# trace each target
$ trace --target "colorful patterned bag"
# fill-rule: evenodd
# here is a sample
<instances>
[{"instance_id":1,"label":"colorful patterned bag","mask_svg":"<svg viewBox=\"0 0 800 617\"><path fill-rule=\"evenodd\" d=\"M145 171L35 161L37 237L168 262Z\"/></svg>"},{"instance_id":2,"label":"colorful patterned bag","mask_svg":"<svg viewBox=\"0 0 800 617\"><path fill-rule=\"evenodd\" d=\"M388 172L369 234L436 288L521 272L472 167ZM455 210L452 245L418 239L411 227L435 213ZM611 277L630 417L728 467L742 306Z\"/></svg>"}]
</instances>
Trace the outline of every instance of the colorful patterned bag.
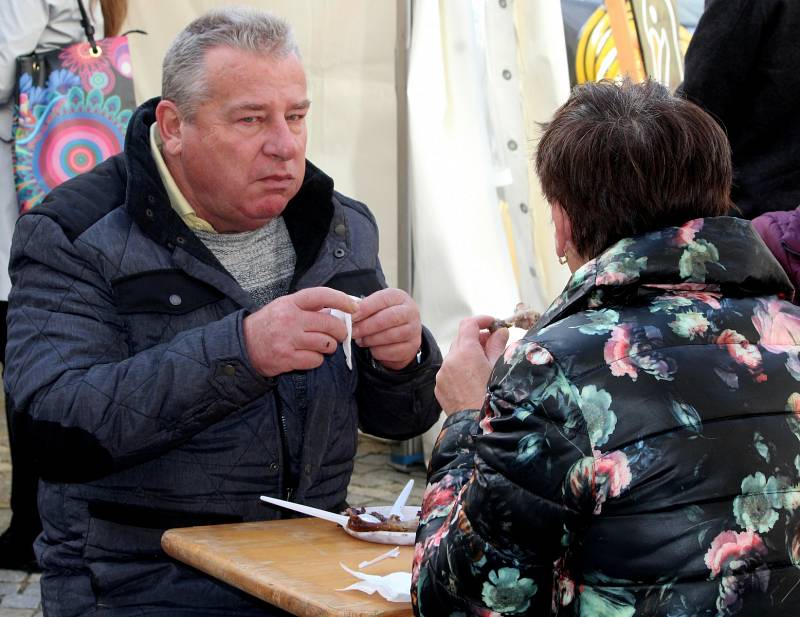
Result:
<instances>
[{"instance_id":1,"label":"colorful patterned bag","mask_svg":"<svg viewBox=\"0 0 800 617\"><path fill-rule=\"evenodd\" d=\"M16 104L14 110L14 171L20 214L39 204L50 190L66 180L91 169L103 160L121 151L127 126L135 106L130 55L126 36L111 37L95 42L92 27L79 0L87 41L74 44L42 54L31 54L17 58Z\"/></svg>"}]
</instances>

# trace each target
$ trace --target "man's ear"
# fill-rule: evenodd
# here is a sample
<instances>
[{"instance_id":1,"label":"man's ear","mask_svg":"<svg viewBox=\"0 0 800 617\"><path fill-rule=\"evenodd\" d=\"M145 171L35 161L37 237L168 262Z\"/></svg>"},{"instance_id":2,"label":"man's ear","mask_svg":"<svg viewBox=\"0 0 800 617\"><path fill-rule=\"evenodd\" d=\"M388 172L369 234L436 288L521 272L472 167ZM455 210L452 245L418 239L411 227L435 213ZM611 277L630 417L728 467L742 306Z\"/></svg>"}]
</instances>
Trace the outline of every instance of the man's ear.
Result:
<instances>
[{"instance_id":1,"label":"man's ear","mask_svg":"<svg viewBox=\"0 0 800 617\"><path fill-rule=\"evenodd\" d=\"M172 156L176 156L180 154L182 150L182 129L183 119L181 113L175 104L171 101L165 100L161 100L156 107L156 120L158 124L158 128L165 153Z\"/></svg>"}]
</instances>

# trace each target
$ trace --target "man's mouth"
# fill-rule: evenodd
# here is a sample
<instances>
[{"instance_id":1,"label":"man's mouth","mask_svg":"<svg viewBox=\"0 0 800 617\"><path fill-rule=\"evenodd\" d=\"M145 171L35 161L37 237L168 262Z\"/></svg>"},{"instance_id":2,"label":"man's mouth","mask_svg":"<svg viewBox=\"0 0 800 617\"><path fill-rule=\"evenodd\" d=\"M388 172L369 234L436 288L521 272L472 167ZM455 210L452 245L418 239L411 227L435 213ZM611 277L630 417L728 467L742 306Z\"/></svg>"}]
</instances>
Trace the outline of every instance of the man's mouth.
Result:
<instances>
[{"instance_id":1,"label":"man's mouth","mask_svg":"<svg viewBox=\"0 0 800 617\"><path fill-rule=\"evenodd\" d=\"M258 181L260 183L270 190L277 190L289 187L293 183L294 177L291 175L274 174L260 178Z\"/></svg>"}]
</instances>

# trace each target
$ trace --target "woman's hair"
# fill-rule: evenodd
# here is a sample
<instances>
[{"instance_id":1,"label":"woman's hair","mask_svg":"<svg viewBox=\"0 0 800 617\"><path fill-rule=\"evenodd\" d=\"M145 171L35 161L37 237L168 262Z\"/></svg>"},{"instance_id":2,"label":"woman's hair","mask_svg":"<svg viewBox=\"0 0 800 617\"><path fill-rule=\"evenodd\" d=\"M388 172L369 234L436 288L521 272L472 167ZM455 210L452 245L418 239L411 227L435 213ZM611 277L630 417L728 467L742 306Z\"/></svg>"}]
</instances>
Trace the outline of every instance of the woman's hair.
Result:
<instances>
[{"instance_id":1,"label":"woman's hair","mask_svg":"<svg viewBox=\"0 0 800 617\"><path fill-rule=\"evenodd\" d=\"M104 22L104 37L110 37L119 35L128 11L127 0L100 0L100 4Z\"/></svg>"},{"instance_id":2,"label":"woman's hair","mask_svg":"<svg viewBox=\"0 0 800 617\"><path fill-rule=\"evenodd\" d=\"M636 84L627 79L621 83L607 81L583 84L573 90L568 100L546 125L536 156L536 169L548 202L560 204L571 222L573 243L581 257L592 259L620 239L668 226L680 225L694 218L723 215L731 209L730 192L732 167L729 143L723 129L703 110L687 100L674 96L661 84L651 81Z\"/></svg>"},{"instance_id":3,"label":"woman's hair","mask_svg":"<svg viewBox=\"0 0 800 617\"><path fill-rule=\"evenodd\" d=\"M255 53L284 57L290 55L301 57L290 26L285 20L265 12L245 7L227 7L210 11L195 20L179 33L167 51L163 62L162 83L162 97L173 102L187 118L191 119L198 107L208 95L205 77L205 55L211 48L227 47Z\"/></svg>"}]
</instances>

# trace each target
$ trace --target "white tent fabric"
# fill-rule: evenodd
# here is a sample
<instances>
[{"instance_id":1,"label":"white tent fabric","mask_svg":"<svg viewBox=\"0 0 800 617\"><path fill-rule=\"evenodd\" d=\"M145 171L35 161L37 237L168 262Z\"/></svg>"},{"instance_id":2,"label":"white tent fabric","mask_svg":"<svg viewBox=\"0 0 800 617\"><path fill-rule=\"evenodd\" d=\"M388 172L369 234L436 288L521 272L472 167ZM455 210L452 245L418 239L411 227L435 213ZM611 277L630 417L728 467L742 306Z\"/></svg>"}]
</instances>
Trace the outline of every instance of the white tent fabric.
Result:
<instances>
[{"instance_id":1,"label":"white tent fabric","mask_svg":"<svg viewBox=\"0 0 800 617\"><path fill-rule=\"evenodd\" d=\"M529 181L530 159L536 121L546 120L568 94L569 84L559 3L521 3L517 8L512 0L476 0L469 2L414 0L408 83L410 198L413 251L412 293L420 306L423 320L446 351L461 319L478 312L502 317L510 313L520 300L542 311L567 277L559 271L553 252L549 214L545 215L538 185ZM426 440L428 446L439 431L436 426Z\"/></svg>"},{"instance_id":2,"label":"white tent fabric","mask_svg":"<svg viewBox=\"0 0 800 617\"><path fill-rule=\"evenodd\" d=\"M421 308L424 322L433 329L440 343L451 341L461 319L473 313L505 314L519 301L519 295L499 211L491 142L485 54L478 41L473 4L466 2L418 0L414 5L408 84L410 181L413 257L413 293Z\"/></svg>"}]
</instances>

